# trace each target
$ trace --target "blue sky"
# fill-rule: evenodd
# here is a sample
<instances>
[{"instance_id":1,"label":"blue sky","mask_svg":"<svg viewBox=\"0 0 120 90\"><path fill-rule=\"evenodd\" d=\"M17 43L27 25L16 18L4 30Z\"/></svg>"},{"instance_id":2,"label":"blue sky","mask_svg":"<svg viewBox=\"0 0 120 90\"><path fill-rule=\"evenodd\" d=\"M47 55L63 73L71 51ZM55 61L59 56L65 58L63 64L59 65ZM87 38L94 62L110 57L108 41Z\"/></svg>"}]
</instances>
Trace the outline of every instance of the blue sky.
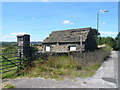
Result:
<instances>
[{"instance_id":1,"label":"blue sky","mask_svg":"<svg viewBox=\"0 0 120 90\"><path fill-rule=\"evenodd\" d=\"M52 31L63 30L76 28L80 28L89 27L96 28L96 24L97 12L100 10L109 10L109 12L104 13L100 12L100 15L99 30L101 34L101 36L108 36L115 37L118 31L118 3L116 2L3 2L2 5L2 41L16 41L16 35L19 34L23 33L27 33L31 35L31 41L41 41L45 39Z\"/></svg>"}]
</instances>

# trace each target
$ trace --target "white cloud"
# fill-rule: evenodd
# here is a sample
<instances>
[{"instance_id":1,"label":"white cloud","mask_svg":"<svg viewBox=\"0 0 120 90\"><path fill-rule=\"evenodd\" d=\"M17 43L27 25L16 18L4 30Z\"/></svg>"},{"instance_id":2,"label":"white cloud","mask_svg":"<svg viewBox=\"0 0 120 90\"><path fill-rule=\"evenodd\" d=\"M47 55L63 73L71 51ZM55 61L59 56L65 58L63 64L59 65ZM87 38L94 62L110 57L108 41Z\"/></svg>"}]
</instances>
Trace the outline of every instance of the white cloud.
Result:
<instances>
[{"instance_id":1,"label":"white cloud","mask_svg":"<svg viewBox=\"0 0 120 90\"><path fill-rule=\"evenodd\" d=\"M33 16L32 19L33 20L37 19Z\"/></svg>"},{"instance_id":2,"label":"white cloud","mask_svg":"<svg viewBox=\"0 0 120 90\"><path fill-rule=\"evenodd\" d=\"M70 24L74 24L72 21Z\"/></svg>"},{"instance_id":3,"label":"white cloud","mask_svg":"<svg viewBox=\"0 0 120 90\"><path fill-rule=\"evenodd\" d=\"M0 41L16 41L17 36L16 38L16 36L8 35L2 35L2 37L0 37Z\"/></svg>"},{"instance_id":4,"label":"white cloud","mask_svg":"<svg viewBox=\"0 0 120 90\"><path fill-rule=\"evenodd\" d=\"M66 24L74 24L74 23L68 20L64 20L63 23Z\"/></svg>"},{"instance_id":5,"label":"white cloud","mask_svg":"<svg viewBox=\"0 0 120 90\"><path fill-rule=\"evenodd\" d=\"M65 24L69 24L71 22L67 20L66 20L62 22Z\"/></svg>"},{"instance_id":6,"label":"white cloud","mask_svg":"<svg viewBox=\"0 0 120 90\"><path fill-rule=\"evenodd\" d=\"M18 32L16 33L12 33L8 35L3 35L5 34L0 35L3 37L0 37L0 41L10 41L8 42L12 41L16 41L17 39L17 35L20 35L27 34L29 33L22 32Z\"/></svg>"},{"instance_id":7,"label":"white cloud","mask_svg":"<svg viewBox=\"0 0 120 90\"><path fill-rule=\"evenodd\" d=\"M27 34L29 33L23 32L18 32L16 33L11 33L11 35L22 35Z\"/></svg>"},{"instance_id":8,"label":"white cloud","mask_svg":"<svg viewBox=\"0 0 120 90\"><path fill-rule=\"evenodd\" d=\"M111 35L117 35L119 33L117 32L110 32L98 31L102 34L106 34Z\"/></svg>"},{"instance_id":9,"label":"white cloud","mask_svg":"<svg viewBox=\"0 0 120 90\"><path fill-rule=\"evenodd\" d=\"M50 2L47 0L43 0L43 2Z\"/></svg>"},{"instance_id":10,"label":"white cloud","mask_svg":"<svg viewBox=\"0 0 120 90\"><path fill-rule=\"evenodd\" d=\"M102 24L108 24L106 22L102 22Z\"/></svg>"}]
</instances>

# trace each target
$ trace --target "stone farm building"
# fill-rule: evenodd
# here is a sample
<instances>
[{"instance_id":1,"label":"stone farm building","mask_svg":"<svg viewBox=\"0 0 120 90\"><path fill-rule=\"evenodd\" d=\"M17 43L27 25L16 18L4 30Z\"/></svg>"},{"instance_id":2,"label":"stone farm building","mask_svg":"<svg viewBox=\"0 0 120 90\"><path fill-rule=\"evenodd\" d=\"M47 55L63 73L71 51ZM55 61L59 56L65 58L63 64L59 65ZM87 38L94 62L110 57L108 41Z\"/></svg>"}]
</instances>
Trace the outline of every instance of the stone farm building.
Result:
<instances>
[{"instance_id":1,"label":"stone farm building","mask_svg":"<svg viewBox=\"0 0 120 90\"><path fill-rule=\"evenodd\" d=\"M94 32L95 29L89 28L81 28L79 29L73 29L65 30L57 31L53 31L43 42L43 51L59 52L63 52L74 51L88 51L95 50L96 48L96 42Z\"/></svg>"}]
</instances>

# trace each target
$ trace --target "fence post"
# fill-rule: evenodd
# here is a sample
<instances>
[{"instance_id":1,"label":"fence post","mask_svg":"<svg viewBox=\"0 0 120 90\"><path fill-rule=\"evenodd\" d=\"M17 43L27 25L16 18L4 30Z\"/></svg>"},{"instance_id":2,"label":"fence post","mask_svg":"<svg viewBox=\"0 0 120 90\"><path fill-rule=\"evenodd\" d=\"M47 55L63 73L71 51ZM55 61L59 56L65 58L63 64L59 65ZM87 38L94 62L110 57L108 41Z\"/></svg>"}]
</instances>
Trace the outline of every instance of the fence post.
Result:
<instances>
[{"instance_id":1,"label":"fence post","mask_svg":"<svg viewBox=\"0 0 120 90\"><path fill-rule=\"evenodd\" d=\"M22 59L21 56L21 52L19 52L20 63L19 64L21 68Z\"/></svg>"},{"instance_id":2,"label":"fence post","mask_svg":"<svg viewBox=\"0 0 120 90\"><path fill-rule=\"evenodd\" d=\"M26 34L22 35L17 35L17 39L18 49L18 54L21 60L21 58L31 55L30 54L30 35Z\"/></svg>"}]
</instances>

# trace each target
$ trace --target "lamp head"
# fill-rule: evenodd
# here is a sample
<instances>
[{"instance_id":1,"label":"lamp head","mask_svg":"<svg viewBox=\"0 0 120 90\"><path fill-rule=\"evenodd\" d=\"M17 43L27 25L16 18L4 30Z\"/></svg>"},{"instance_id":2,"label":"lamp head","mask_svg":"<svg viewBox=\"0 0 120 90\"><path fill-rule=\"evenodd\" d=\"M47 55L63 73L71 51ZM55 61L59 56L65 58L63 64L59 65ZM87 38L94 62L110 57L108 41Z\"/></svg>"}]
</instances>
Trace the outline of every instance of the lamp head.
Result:
<instances>
[{"instance_id":1,"label":"lamp head","mask_svg":"<svg viewBox=\"0 0 120 90\"><path fill-rule=\"evenodd\" d=\"M108 10L101 10L98 12L108 12Z\"/></svg>"}]
</instances>

